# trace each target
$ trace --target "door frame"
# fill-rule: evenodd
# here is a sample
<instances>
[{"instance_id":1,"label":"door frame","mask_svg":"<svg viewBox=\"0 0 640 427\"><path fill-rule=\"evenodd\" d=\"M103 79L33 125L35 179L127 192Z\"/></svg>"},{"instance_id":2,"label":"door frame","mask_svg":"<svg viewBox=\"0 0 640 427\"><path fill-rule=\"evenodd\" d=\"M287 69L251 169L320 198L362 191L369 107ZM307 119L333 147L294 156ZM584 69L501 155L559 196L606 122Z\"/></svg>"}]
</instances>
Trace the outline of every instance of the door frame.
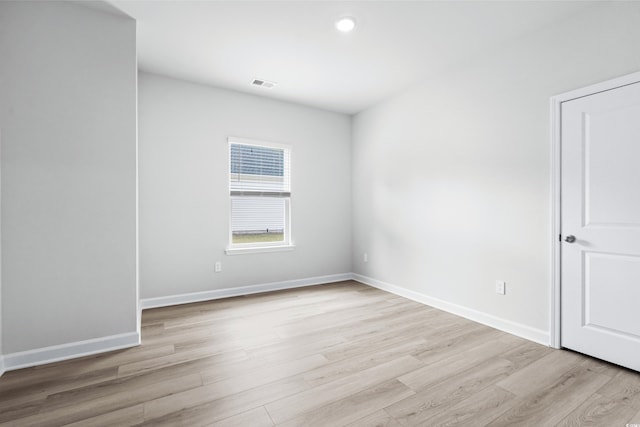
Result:
<instances>
[{"instance_id":1,"label":"door frame","mask_svg":"<svg viewBox=\"0 0 640 427\"><path fill-rule=\"evenodd\" d=\"M561 348L561 242L560 238L561 232L561 202L562 198L561 189L561 128L562 122L561 109L562 103L587 96L640 82L640 71L578 89L552 96L550 100L551 163L551 273L549 303L550 301L549 336L549 342L550 346L557 349Z\"/></svg>"}]
</instances>

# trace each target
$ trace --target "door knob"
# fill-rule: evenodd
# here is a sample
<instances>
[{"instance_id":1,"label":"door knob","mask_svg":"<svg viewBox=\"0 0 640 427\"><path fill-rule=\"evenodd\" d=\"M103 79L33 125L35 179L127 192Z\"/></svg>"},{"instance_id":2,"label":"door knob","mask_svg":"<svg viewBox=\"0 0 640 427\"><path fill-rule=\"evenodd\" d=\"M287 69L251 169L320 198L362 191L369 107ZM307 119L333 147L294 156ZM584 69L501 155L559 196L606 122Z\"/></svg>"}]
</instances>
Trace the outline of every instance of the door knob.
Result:
<instances>
[{"instance_id":1,"label":"door knob","mask_svg":"<svg viewBox=\"0 0 640 427\"><path fill-rule=\"evenodd\" d=\"M573 235L567 235L564 240L568 243L574 243L576 241L576 237Z\"/></svg>"}]
</instances>

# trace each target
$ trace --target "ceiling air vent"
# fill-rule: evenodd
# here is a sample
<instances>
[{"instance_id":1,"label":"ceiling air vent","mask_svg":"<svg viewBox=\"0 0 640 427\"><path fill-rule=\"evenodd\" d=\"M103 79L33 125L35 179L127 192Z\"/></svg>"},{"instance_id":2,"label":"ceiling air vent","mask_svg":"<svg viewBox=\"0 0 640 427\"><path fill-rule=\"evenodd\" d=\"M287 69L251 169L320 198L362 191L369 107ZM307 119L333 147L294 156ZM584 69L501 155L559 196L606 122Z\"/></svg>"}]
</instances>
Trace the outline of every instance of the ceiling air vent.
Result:
<instances>
[{"instance_id":1,"label":"ceiling air vent","mask_svg":"<svg viewBox=\"0 0 640 427\"><path fill-rule=\"evenodd\" d=\"M261 79L254 79L251 84L255 86L266 88L272 88L274 87L278 84L274 82Z\"/></svg>"}]
</instances>

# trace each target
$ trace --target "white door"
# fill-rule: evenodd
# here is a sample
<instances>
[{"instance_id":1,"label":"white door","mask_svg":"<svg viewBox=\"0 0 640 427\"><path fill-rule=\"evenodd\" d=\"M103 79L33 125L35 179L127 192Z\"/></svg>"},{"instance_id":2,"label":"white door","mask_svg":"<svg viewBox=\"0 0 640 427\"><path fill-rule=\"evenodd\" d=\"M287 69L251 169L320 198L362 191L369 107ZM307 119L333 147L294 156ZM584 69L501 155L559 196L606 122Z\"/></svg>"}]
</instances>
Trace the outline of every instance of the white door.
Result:
<instances>
[{"instance_id":1,"label":"white door","mask_svg":"<svg viewBox=\"0 0 640 427\"><path fill-rule=\"evenodd\" d=\"M640 371L640 81L565 102L561 106L561 346Z\"/></svg>"}]
</instances>

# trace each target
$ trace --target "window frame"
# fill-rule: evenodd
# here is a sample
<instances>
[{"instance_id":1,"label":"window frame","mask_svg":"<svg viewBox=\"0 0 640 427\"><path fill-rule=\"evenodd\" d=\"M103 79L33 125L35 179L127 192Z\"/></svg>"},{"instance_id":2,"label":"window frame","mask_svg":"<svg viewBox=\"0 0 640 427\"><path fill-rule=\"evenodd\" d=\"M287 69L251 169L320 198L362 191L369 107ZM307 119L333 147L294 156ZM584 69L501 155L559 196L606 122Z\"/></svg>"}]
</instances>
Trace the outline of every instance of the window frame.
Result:
<instances>
[{"instance_id":1,"label":"window frame","mask_svg":"<svg viewBox=\"0 0 640 427\"><path fill-rule=\"evenodd\" d=\"M228 242L225 251L226 255L272 252L289 251L295 248L291 238L291 210L292 188L291 178L292 148L289 144L276 143L260 140L235 137L229 136L227 142L227 189L229 219L228 224ZM233 243L233 232L232 225L233 221L232 212L232 200L235 198L250 197L251 196L232 195L231 191L229 178L231 175L231 146L235 144L248 145L267 148L284 150L287 157L288 155L289 189L289 197L280 197L285 200L283 240L275 242Z\"/></svg>"}]
</instances>

